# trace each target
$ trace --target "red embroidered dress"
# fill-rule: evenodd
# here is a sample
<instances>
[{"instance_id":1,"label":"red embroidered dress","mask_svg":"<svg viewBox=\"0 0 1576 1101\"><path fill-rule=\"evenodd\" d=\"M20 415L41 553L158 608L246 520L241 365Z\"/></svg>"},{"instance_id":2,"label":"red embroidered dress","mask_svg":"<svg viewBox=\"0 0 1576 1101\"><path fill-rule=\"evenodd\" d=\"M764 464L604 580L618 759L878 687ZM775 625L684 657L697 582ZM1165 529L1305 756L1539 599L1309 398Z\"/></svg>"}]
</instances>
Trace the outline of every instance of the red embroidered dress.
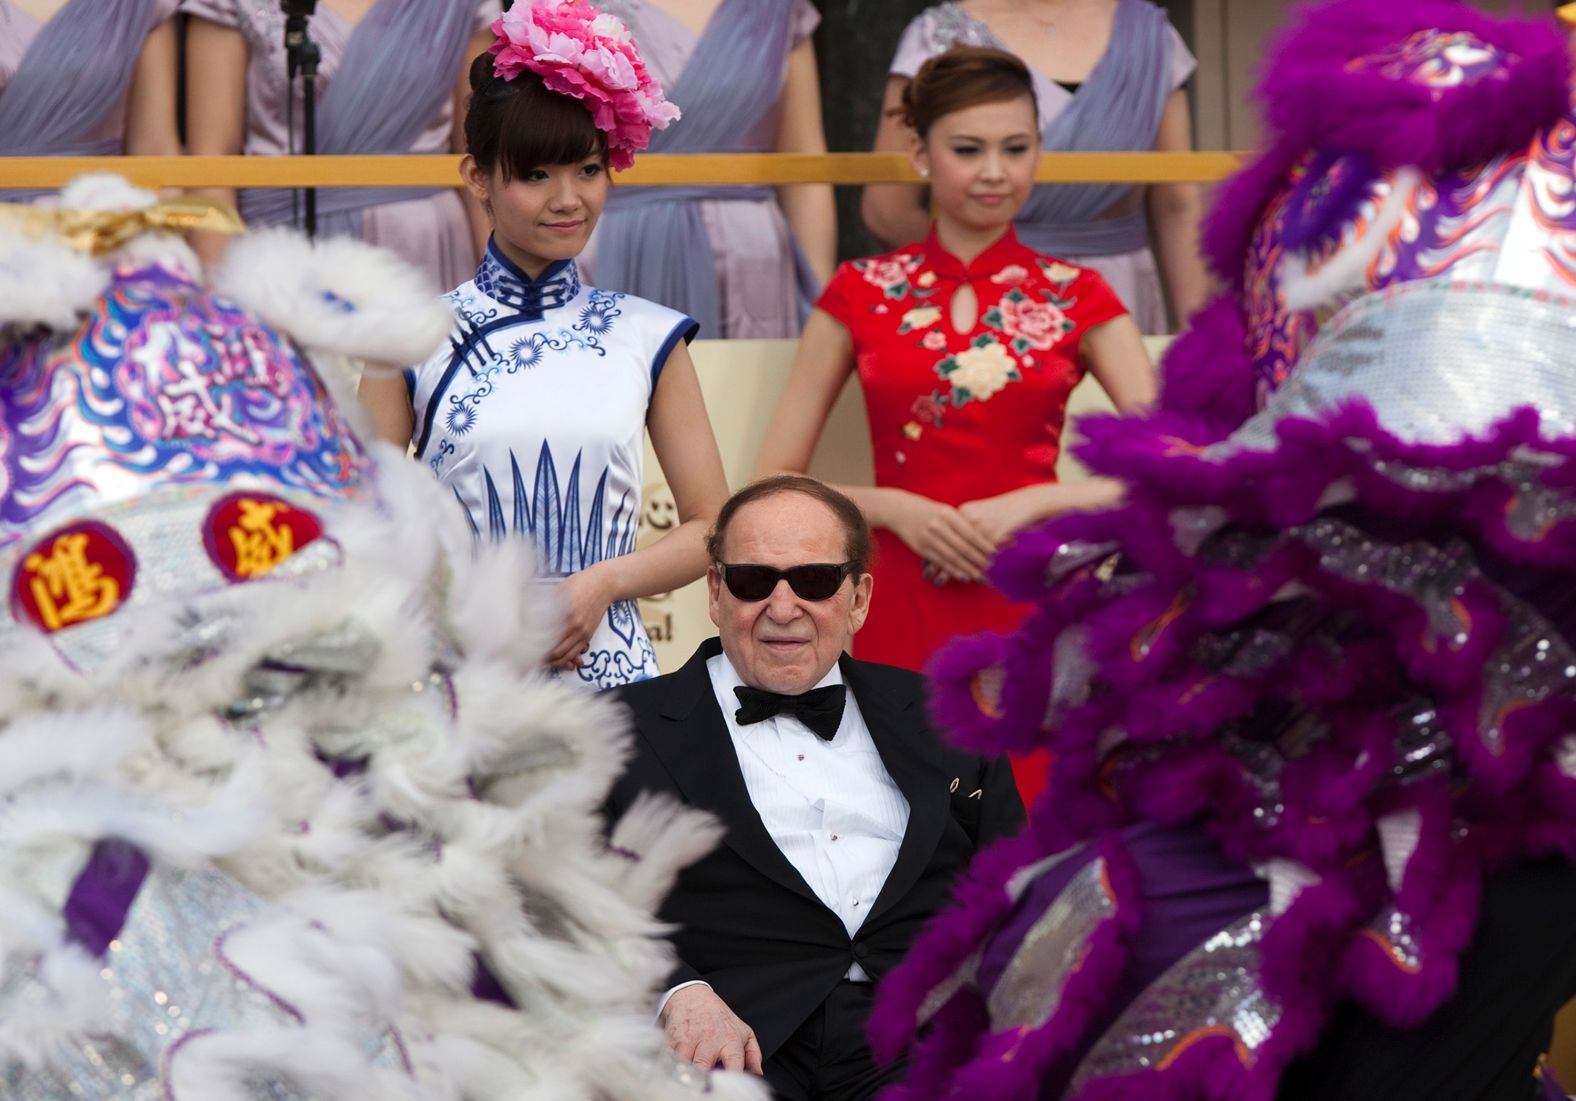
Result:
<instances>
[{"instance_id":1,"label":"red embroidered dress","mask_svg":"<svg viewBox=\"0 0 1576 1101\"><path fill-rule=\"evenodd\" d=\"M876 485L905 489L953 506L1054 480L1068 397L1085 372L1079 345L1086 330L1127 312L1098 273L1033 253L1010 231L967 266L941 248L933 232L924 242L888 254L842 264L816 305L849 329L868 410ZM876 531L875 595L870 616L853 644L857 657L918 670L948 638L983 630L1011 630L1026 613L984 584L951 582L938 586L923 576L923 562L893 532ZM950 302L964 282L973 287L979 307L974 329L960 335L950 324ZM1033 781L1020 770L1020 790L1037 786Z\"/></svg>"}]
</instances>

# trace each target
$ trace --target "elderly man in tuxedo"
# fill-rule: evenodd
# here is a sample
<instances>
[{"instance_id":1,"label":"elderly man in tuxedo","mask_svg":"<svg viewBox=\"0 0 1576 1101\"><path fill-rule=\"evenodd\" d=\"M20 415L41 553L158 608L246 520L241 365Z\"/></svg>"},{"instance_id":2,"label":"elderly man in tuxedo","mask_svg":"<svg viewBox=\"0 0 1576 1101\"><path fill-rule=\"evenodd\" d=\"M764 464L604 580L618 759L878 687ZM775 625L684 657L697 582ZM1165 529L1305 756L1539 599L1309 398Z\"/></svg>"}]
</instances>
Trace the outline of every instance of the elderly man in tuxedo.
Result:
<instances>
[{"instance_id":1,"label":"elderly man in tuxedo","mask_svg":"<svg viewBox=\"0 0 1576 1101\"><path fill-rule=\"evenodd\" d=\"M610 799L609 814L620 815L643 791L668 792L719 817L727 830L722 846L683 874L660 915L676 927L673 939L679 962L660 1012L672 1049L701 1066L724 1065L762 1072L780 1098L809 1101L868 1098L898 1072L875 1065L864 1036L873 983L896 964L979 848L1021 826L1023 811L1008 766L945 747L927 718L922 679L910 671L852 660L843 653L864 621L872 598L869 531L860 511L847 497L810 478L780 475L748 486L723 506L710 541L709 602L718 633L676 672L622 689L638 730L634 757Z\"/></svg>"}]
</instances>

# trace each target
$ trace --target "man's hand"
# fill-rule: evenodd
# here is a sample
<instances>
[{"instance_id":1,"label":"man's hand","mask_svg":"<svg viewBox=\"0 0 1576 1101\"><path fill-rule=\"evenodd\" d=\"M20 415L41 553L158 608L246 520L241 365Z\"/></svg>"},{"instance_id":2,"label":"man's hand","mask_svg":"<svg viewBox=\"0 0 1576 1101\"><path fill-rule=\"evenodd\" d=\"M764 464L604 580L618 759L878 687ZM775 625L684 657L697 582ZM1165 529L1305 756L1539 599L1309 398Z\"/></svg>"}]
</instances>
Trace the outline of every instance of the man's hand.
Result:
<instances>
[{"instance_id":1,"label":"man's hand","mask_svg":"<svg viewBox=\"0 0 1576 1101\"><path fill-rule=\"evenodd\" d=\"M728 1070L744 1070L758 1075L762 1073L761 1051L753 1030L732 1012L725 1002L707 985L698 984L679 990L670 997L661 1014L668 1045L677 1054L707 1071L719 1065Z\"/></svg>"}]
</instances>

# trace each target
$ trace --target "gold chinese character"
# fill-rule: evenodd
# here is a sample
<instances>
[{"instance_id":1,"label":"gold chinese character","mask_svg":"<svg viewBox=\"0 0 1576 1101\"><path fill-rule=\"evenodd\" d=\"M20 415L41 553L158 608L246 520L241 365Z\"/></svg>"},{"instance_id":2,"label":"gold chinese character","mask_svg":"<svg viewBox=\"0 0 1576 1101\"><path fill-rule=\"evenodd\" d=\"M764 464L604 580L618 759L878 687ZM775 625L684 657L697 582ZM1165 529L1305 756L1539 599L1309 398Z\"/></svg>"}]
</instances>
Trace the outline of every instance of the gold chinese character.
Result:
<instances>
[{"instance_id":1,"label":"gold chinese character","mask_svg":"<svg viewBox=\"0 0 1576 1101\"><path fill-rule=\"evenodd\" d=\"M274 519L286 507L279 503L242 498L238 503L242 514L229 533L236 554L235 573L240 577L252 577L266 574L294 553L294 532L288 525L275 525Z\"/></svg>"},{"instance_id":2,"label":"gold chinese character","mask_svg":"<svg viewBox=\"0 0 1576 1101\"><path fill-rule=\"evenodd\" d=\"M114 610L120 600L119 584L112 578L104 576L103 567L87 560L88 534L79 532L56 538L48 552L34 552L24 561L24 568L31 574L30 589L46 629L54 631L68 625L100 617Z\"/></svg>"}]
</instances>

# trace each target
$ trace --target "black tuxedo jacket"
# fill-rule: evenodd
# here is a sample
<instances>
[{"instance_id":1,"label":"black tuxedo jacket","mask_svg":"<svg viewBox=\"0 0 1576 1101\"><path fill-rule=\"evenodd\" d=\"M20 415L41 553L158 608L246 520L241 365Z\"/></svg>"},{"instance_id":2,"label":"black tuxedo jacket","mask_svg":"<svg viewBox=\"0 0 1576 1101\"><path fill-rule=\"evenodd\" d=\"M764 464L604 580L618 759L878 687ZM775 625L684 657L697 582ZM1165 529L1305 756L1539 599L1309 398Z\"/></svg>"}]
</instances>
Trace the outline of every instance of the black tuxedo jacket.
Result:
<instances>
[{"instance_id":1,"label":"black tuxedo jacket","mask_svg":"<svg viewBox=\"0 0 1576 1101\"><path fill-rule=\"evenodd\" d=\"M842 658L841 671L872 735L886 769L910 805L909 823L894 867L861 928L851 940L840 918L823 904L772 840L751 801L705 664L722 649L714 637L678 671L619 690L633 713L637 730L634 756L609 798L608 815L615 821L642 791L666 792L719 817L727 829L722 846L683 872L659 916L678 927L672 938L681 961L672 982L703 978L755 1032L766 1059L810 1016L856 961L876 980L897 964L925 922L945 905L954 879L984 844L1018 829L1025 817L1009 767L941 745L929 725L921 677L907 670Z\"/></svg>"}]
</instances>

